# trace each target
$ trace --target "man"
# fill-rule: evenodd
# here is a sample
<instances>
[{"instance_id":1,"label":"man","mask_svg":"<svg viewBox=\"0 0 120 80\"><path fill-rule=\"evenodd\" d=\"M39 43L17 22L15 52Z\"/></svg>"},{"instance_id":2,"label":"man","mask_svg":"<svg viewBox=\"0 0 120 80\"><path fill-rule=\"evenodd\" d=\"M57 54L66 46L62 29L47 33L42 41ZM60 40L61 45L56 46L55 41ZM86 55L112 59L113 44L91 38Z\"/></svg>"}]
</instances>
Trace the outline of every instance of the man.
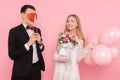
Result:
<instances>
[{"instance_id":1,"label":"man","mask_svg":"<svg viewBox=\"0 0 120 80\"><path fill-rule=\"evenodd\" d=\"M21 12L22 20L23 20L22 24L19 25L11 29L9 33L8 45L9 51L9 57L14 61L13 68L12 76L12 80L41 80L41 70L45 71L45 67L43 57L41 53L44 49L44 46L42 42L41 32L39 28L33 27L35 19L37 18L36 9L31 5L25 5L21 8Z\"/></svg>"}]
</instances>

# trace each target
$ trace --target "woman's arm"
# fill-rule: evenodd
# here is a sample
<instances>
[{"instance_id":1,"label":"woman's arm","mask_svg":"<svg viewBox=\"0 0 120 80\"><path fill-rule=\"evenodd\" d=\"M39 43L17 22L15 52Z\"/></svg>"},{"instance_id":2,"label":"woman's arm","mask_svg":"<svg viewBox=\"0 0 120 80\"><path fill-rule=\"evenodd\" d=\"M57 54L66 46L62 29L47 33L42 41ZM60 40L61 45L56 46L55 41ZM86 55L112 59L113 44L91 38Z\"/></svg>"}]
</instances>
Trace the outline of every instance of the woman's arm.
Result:
<instances>
[{"instance_id":1,"label":"woman's arm","mask_svg":"<svg viewBox=\"0 0 120 80\"><path fill-rule=\"evenodd\" d=\"M83 48L83 41L79 48L78 53L77 60L78 64L81 60L85 58L87 54L94 46L94 44L92 43L90 43Z\"/></svg>"},{"instance_id":2,"label":"woman's arm","mask_svg":"<svg viewBox=\"0 0 120 80\"><path fill-rule=\"evenodd\" d=\"M57 47L54 53L54 57L53 57L55 61L66 62L67 61L67 57L64 55L60 55L59 52L60 47L57 43Z\"/></svg>"}]
</instances>

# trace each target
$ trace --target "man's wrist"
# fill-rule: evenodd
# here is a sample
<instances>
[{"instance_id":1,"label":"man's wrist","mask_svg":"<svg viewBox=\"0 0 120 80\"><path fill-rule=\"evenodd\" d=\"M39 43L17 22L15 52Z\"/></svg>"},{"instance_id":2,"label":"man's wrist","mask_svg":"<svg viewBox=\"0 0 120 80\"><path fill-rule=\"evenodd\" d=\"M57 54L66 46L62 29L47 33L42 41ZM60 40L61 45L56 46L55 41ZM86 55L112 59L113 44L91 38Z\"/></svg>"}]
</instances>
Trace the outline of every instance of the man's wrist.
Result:
<instances>
[{"instance_id":1,"label":"man's wrist","mask_svg":"<svg viewBox=\"0 0 120 80\"><path fill-rule=\"evenodd\" d=\"M44 48L44 44L42 43L40 44L39 45L40 49L42 50Z\"/></svg>"},{"instance_id":2,"label":"man's wrist","mask_svg":"<svg viewBox=\"0 0 120 80\"><path fill-rule=\"evenodd\" d=\"M38 44L42 44L42 42L40 41L38 41Z\"/></svg>"},{"instance_id":3,"label":"man's wrist","mask_svg":"<svg viewBox=\"0 0 120 80\"><path fill-rule=\"evenodd\" d=\"M30 47L31 46L29 42L27 42L27 45Z\"/></svg>"},{"instance_id":4,"label":"man's wrist","mask_svg":"<svg viewBox=\"0 0 120 80\"><path fill-rule=\"evenodd\" d=\"M27 51L30 49L29 45L27 43L23 45L25 46L25 47Z\"/></svg>"}]
</instances>

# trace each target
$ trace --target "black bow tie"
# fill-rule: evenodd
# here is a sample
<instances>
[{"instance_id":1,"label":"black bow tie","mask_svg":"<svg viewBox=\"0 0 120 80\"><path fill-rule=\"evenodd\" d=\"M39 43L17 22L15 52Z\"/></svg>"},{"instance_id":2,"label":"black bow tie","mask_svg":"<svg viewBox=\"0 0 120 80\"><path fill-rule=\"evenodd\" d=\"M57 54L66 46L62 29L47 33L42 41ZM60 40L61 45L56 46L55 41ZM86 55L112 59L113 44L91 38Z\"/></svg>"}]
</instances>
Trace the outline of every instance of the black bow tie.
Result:
<instances>
[{"instance_id":1,"label":"black bow tie","mask_svg":"<svg viewBox=\"0 0 120 80\"><path fill-rule=\"evenodd\" d=\"M27 26L26 29L29 29L34 30L34 27L33 26L29 27L31 26Z\"/></svg>"}]
</instances>

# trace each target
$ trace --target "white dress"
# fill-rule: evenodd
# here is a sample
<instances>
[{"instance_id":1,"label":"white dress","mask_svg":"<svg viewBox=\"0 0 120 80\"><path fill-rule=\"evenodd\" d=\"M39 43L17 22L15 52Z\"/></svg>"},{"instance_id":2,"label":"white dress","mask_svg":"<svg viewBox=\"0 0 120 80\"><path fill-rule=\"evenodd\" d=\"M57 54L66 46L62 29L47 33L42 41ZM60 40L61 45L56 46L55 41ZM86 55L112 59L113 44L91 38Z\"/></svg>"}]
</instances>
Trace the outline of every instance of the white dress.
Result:
<instances>
[{"instance_id":1,"label":"white dress","mask_svg":"<svg viewBox=\"0 0 120 80\"><path fill-rule=\"evenodd\" d=\"M55 51L54 56L55 64L53 76L53 80L81 80L80 77L79 69L78 64L86 55L88 52L91 47L92 49L92 45L90 44L88 44L84 49L83 46L83 40L79 39L77 39L78 43L78 45L74 46L73 45L71 49L71 47L69 48L68 49L66 52L67 57L69 54L69 58L67 62L63 62L59 61L58 56L59 58L60 52L59 52L61 48L61 45L58 45L58 49Z\"/></svg>"}]
</instances>

